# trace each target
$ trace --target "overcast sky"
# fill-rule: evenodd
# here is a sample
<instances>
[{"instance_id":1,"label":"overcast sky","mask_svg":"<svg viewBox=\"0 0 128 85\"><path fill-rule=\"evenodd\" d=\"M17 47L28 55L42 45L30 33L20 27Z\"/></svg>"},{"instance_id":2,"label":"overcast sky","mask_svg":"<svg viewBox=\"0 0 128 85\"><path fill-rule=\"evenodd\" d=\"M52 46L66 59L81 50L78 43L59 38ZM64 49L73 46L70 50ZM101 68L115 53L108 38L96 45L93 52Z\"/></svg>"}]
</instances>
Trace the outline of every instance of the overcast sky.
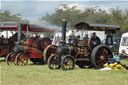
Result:
<instances>
[{"instance_id":1,"label":"overcast sky","mask_svg":"<svg viewBox=\"0 0 128 85\"><path fill-rule=\"evenodd\" d=\"M111 8L114 8L119 7L119 8L124 10L124 9L128 8L128 0L0 0L0 9L4 11L4 10L8 10L14 14L17 13L21 14L24 18L26 18L30 20L36 20L42 16L44 16L48 13L52 13L56 10L54 9L58 7L62 4L67 4L71 6L73 5L77 5L79 9L82 9L86 7L93 7L98 6L98 7L103 9L107 11Z\"/></svg>"}]
</instances>

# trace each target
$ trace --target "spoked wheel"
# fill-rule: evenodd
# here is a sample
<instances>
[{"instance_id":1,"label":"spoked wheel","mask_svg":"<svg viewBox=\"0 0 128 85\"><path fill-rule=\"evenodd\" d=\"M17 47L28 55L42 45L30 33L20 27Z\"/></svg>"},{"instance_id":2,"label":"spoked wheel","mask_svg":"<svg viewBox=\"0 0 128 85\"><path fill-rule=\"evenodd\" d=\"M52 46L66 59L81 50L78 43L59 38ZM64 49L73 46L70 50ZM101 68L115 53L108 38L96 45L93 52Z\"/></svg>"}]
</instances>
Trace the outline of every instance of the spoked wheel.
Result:
<instances>
[{"instance_id":1,"label":"spoked wheel","mask_svg":"<svg viewBox=\"0 0 128 85\"><path fill-rule=\"evenodd\" d=\"M49 57L48 61L48 65L49 69L60 69L60 65L61 59L62 58L56 57L56 55L53 55Z\"/></svg>"},{"instance_id":2,"label":"spoked wheel","mask_svg":"<svg viewBox=\"0 0 128 85\"><path fill-rule=\"evenodd\" d=\"M95 47L92 52L91 57L91 61L94 67L98 69L103 68L103 65L108 62L108 59L113 57L112 51L111 51L109 47L102 45L98 45L100 46Z\"/></svg>"},{"instance_id":3,"label":"spoked wheel","mask_svg":"<svg viewBox=\"0 0 128 85\"><path fill-rule=\"evenodd\" d=\"M27 65L28 63L28 59L23 53L19 53L19 55L18 53L15 59L15 64L18 65Z\"/></svg>"},{"instance_id":4,"label":"spoked wheel","mask_svg":"<svg viewBox=\"0 0 128 85\"><path fill-rule=\"evenodd\" d=\"M61 66L63 70L73 70L75 66L75 62L73 57L70 55L66 55L68 56L64 56L61 62Z\"/></svg>"},{"instance_id":5,"label":"spoked wheel","mask_svg":"<svg viewBox=\"0 0 128 85\"><path fill-rule=\"evenodd\" d=\"M15 58L15 54L11 53L9 53L6 57L6 63L9 65L16 64L14 62Z\"/></svg>"},{"instance_id":6,"label":"spoked wheel","mask_svg":"<svg viewBox=\"0 0 128 85\"><path fill-rule=\"evenodd\" d=\"M45 63L47 63L48 59L52 54L56 54L56 46L50 45L48 45L44 50L43 55L44 57L43 58Z\"/></svg>"}]
</instances>

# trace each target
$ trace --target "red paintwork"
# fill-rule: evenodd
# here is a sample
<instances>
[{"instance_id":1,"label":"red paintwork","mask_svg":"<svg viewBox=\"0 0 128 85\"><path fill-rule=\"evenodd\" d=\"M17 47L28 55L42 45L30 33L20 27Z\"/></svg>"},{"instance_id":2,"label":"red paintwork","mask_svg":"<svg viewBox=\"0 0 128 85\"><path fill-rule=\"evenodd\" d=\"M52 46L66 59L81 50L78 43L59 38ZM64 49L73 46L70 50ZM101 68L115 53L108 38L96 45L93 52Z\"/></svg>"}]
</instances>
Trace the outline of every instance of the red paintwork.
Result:
<instances>
[{"instance_id":1,"label":"red paintwork","mask_svg":"<svg viewBox=\"0 0 128 85\"><path fill-rule=\"evenodd\" d=\"M24 49L25 53L29 53L33 51L34 49L34 48L26 45L24 45L24 47L25 51ZM35 49L35 50L36 50L37 49Z\"/></svg>"},{"instance_id":2,"label":"red paintwork","mask_svg":"<svg viewBox=\"0 0 128 85\"><path fill-rule=\"evenodd\" d=\"M43 54L42 50L40 49L40 45L43 50L46 46L51 44L51 40L48 38L44 38L43 40L35 39L31 38L30 40L26 41L24 41L24 52L25 54L29 54L29 58L42 58ZM41 43L41 41L42 41L42 42Z\"/></svg>"},{"instance_id":3,"label":"red paintwork","mask_svg":"<svg viewBox=\"0 0 128 85\"><path fill-rule=\"evenodd\" d=\"M49 45L52 43L50 39L49 38L45 38L41 44L41 45L42 48L46 48L48 44Z\"/></svg>"},{"instance_id":4,"label":"red paintwork","mask_svg":"<svg viewBox=\"0 0 128 85\"><path fill-rule=\"evenodd\" d=\"M30 58L42 58L43 54L42 56L42 52L38 51L34 51L30 54Z\"/></svg>"},{"instance_id":5,"label":"red paintwork","mask_svg":"<svg viewBox=\"0 0 128 85\"><path fill-rule=\"evenodd\" d=\"M25 31L29 30L27 31L38 32L54 32L56 30L47 29L43 27L36 26L27 24L21 24L22 31ZM18 30L18 27L17 28Z\"/></svg>"},{"instance_id":6,"label":"red paintwork","mask_svg":"<svg viewBox=\"0 0 128 85\"><path fill-rule=\"evenodd\" d=\"M10 31L16 31L16 27L0 27L0 30L7 31L7 30Z\"/></svg>"},{"instance_id":7,"label":"red paintwork","mask_svg":"<svg viewBox=\"0 0 128 85\"><path fill-rule=\"evenodd\" d=\"M0 56L2 56L6 55L10 52L9 47L10 46L4 46L0 48Z\"/></svg>"},{"instance_id":8,"label":"red paintwork","mask_svg":"<svg viewBox=\"0 0 128 85\"><path fill-rule=\"evenodd\" d=\"M55 30L50 29L42 27L36 26L37 25L24 24L20 24L22 29L22 31L28 31L26 30L33 32L54 32ZM11 26L5 26L7 25L3 26L0 26L0 30L5 31L14 31L18 30L18 23L17 25Z\"/></svg>"}]
</instances>

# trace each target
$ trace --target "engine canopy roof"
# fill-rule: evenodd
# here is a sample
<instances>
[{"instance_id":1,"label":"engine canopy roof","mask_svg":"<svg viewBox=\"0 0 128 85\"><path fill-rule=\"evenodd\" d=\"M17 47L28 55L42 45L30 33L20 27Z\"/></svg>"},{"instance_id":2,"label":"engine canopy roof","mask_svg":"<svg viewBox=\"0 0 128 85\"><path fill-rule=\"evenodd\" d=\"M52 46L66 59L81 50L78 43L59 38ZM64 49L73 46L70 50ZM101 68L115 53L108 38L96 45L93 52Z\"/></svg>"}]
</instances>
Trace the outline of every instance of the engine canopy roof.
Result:
<instances>
[{"instance_id":1,"label":"engine canopy roof","mask_svg":"<svg viewBox=\"0 0 128 85\"><path fill-rule=\"evenodd\" d=\"M31 24L20 23L14 22L4 22L0 23L0 30L3 31L17 31L18 29L18 25L21 25L22 31L28 31L26 30L33 32L52 32L56 31L54 30L40 26L39 25Z\"/></svg>"},{"instance_id":2,"label":"engine canopy roof","mask_svg":"<svg viewBox=\"0 0 128 85\"><path fill-rule=\"evenodd\" d=\"M103 31L107 30L112 31L120 30L120 26L116 25L100 24L94 24L83 22L82 22L75 24L74 29L75 30L90 30L99 31Z\"/></svg>"}]
</instances>

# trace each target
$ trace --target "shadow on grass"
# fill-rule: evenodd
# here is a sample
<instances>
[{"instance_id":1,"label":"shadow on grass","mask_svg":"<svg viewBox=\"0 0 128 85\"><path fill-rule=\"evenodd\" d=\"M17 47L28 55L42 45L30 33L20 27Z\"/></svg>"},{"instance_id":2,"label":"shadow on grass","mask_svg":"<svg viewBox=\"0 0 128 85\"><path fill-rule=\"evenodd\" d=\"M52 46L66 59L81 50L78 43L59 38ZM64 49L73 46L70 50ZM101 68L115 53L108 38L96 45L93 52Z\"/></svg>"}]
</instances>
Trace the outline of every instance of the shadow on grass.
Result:
<instances>
[{"instance_id":1,"label":"shadow on grass","mask_svg":"<svg viewBox=\"0 0 128 85\"><path fill-rule=\"evenodd\" d=\"M75 68L80 69L94 69L94 67L90 66L86 66L80 67L76 65Z\"/></svg>"},{"instance_id":2,"label":"shadow on grass","mask_svg":"<svg viewBox=\"0 0 128 85\"><path fill-rule=\"evenodd\" d=\"M31 63L29 64L27 65L45 65L47 64L37 63Z\"/></svg>"}]
</instances>

